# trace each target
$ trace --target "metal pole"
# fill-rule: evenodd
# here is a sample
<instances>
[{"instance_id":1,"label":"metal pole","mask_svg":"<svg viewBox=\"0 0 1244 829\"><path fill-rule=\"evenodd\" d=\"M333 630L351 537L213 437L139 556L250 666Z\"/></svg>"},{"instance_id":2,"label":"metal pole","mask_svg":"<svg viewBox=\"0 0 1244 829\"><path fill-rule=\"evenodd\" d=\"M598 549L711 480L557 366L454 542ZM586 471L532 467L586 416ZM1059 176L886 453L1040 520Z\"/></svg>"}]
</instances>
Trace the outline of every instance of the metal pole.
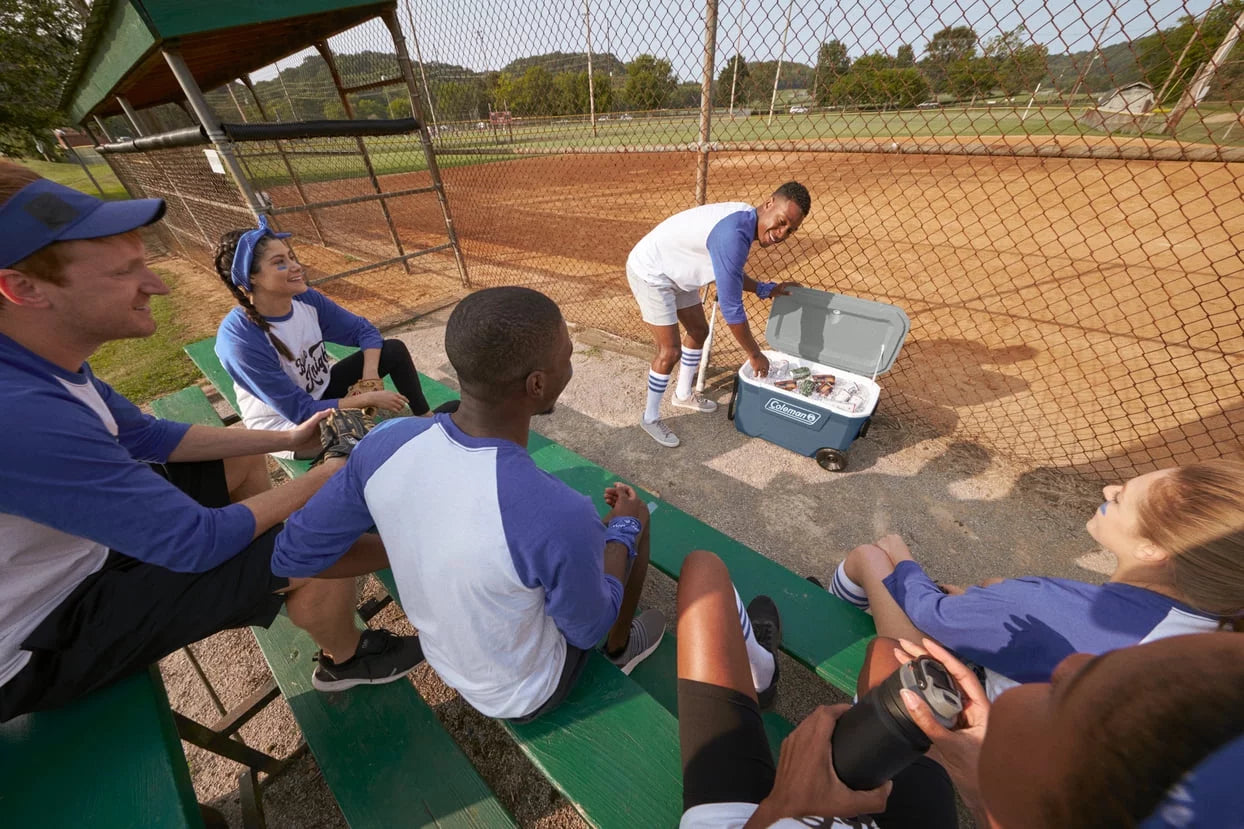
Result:
<instances>
[{"instance_id":1,"label":"metal pole","mask_svg":"<svg viewBox=\"0 0 1244 829\"><path fill-rule=\"evenodd\" d=\"M68 152L79 165L95 187L102 198L105 194L101 186L90 171L84 161L74 148L63 137L63 131L58 129L53 131L54 133Z\"/></svg>"},{"instance_id":2,"label":"metal pole","mask_svg":"<svg viewBox=\"0 0 1244 829\"><path fill-rule=\"evenodd\" d=\"M279 65L279 61L274 61L273 65L275 69L283 92L287 102L291 109L291 121L298 121L298 115L295 109L282 75ZM276 121L280 122L279 113Z\"/></svg>"},{"instance_id":3,"label":"metal pole","mask_svg":"<svg viewBox=\"0 0 1244 829\"><path fill-rule=\"evenodd\" d=\"M1100 55L1100 44L1105 34L1107 28L1114 14L1113 9L1107 16L1104 22L1101 30L1098 34L1094 42L1094 53L1091 58L1085 69L1079 76L1070 96L1069 106L1073 104L1076 95L1092 66Z\"/></svg>"},{"instance_id":4,"label":"metal pole","mask_svg":"<svg viewBox=\"0 0 1244 829\"><path fill-rule=\"evenodd\" d=\"M356 137L355 141L375 193L382 196L378 200L393 242L399 256L403 256L405 252L387 204L383 196L376 172L365 143L362 137ZM344 90L339 70L327 40L320 40L315 45L325 62L348 118L354 119L353 108L347 93ZM402 261L406 272L410 273L409 262Z\"/></svg>"},{"instance_id":5,"label":"metal pole","mask_svg":"<svg viewBox=\"0 0 1244 829\"><path fill-rule=\"evenodd\" d=\"M1241 12L1209 61L1202 66L1185 90L1179 101L1169 115L1165 127L1165 132L1174 138L1178 126L1187 111L1201 102L1207 93L1219 67L1223 65L1244 31L1244 12Z\"/></svg>"},{"instance_id":6,"label":"metal pole","mask_svg":"<svg viewBox=\"0 0 1244 829\"><path fill-rule=\"evenodd\" d=\"M113 139L108 132L102 120L97 116L92 116L98 128L108 142L112 143Z\"/></svg>"},{"instance_id":7,"label":"metal pole","mask_svg":"<svg viewBox=\"0 0 1244 829\"><path fill-rule=\"evenodd\" d=\"M175 47L166 47L161 50L164 57L198 119L221 158L227 171L234 181L245 204L257 221L262 212L262 208L249 182L243 173L233 151L232 143L224 133L219 119L210 106L180 53Z\"/></svg>"},{"instance_id":8,"label":"metal pole","mask_svg":"<svg viewBox=\"0 0 1244 829\"><path fill-rule=\"evenodd\" d=\"M406 8L408 20L415 48L420 74L423 84L425 97L428 103L429 115L434 130L439 138L440 132L432 98L425 70L413 17L410 0L406 0Z\"/></svg>"},{"instance_id":9,"label":"metal pole","mask_svg":"<svg viewBox=\"0 0 1244 829\"><path fill-rule=\"evenodd\" d=\"M735 100L738 70L741 59L740 45L743 23L743 18L745 11L745 3L741 3L740 8L740 14L736 31L736 35L734 55L734 66L732 76L729 109L730 114L733 115L735 107Z\"/></svg>"},{"instance_id":10,"label":"metal pole","mask_svg":"<svg viewBox=\"0 0 1244 829\"><path fill-rule=\"evenodd\" d=\"M326 242L314 211L309 207L309 203L300 180L284 149L284 143L278 139L275 143L279 154L289 175L302 204L308 207L307 214L309 218L321 245L328 246ZM249 74L244 74L240 79L250 92L261 117L264 121L268 121L269 117L263 104L257 95L256 90Z\"/></svg>"},{"instance_id":11,"label":"metal pole","mask_svg":"<svg viewBox=\"0 0 1244 829\"><path fill-rule=\"evenodd\" d=\"M788 7L783 35L779 60L776 68L773 88L767 122L767 126L771 126L774 110L782 65L784 58L787 42L793 5L794 0L790 0Z\"/></svg>"},{"instance_id":12,"label":"metal pole","mask_svg":"<svg viewBox=\"0 0 1244 829\"><path fill-rule=\"evenodd\" d=\"M453 250L463 287L471 287L465 261L454 225L445 189L428 130L422 116L417 87L410 59L395 11L395 6L391 6L382 11L381 16L389 30L394 43L396 55L411 98L412 111L418 122L421 140L430 177L442 211L448 238Z\"/></svg>"},{"instance_id":13,"label":"metal pole","mask_svg":"<svg viewBox=\"0 0 1244 829\"><path fill-rule=\"evenodd\" d=\"M718 0L706 0L705 31L699 139L699 156L697 168L695 197L697 205L703 205L706 201L711 134L712 94L712 84L714 76L718 9Z\"/></svg>"},{"instance_id":14,"label":"metal pole","mask_svg":"<svg viewBox=\"0 0 1244 829\"><path fill-rule=\"evenodd\" d=\"M1198 40L1200 36L1201 29L1210 14L1208 9L1197 25L1192 35L1188 40L1155 98L1154 105L1160 107L1167 90L1183 62L1192 44Z\"/></svg>"},{"instance_id":15,"label":"metal pole","mask_svg":"<svg viewBox=\"0 0 1244 829\"><path fill-rule=\"evenodd\" d=\"M205 245L209 250L213 247L213 243L173 179L159 162L156 154L149 154L147 159L154 169L159 171L160 175L164 178L169 189L181 202L183 208L194 223ZM136 113L126 98L117 95L117 100L126 116L135 129L138 135L142 136L147 134L138 118Z\"/></svg>"},{"instance_id":16,"label":"metal pole","mask_svg":"<svg viewBox=\"0 0 1244 829\"><path fill-rule=\"evenodd\" d=\"M147 135L148 131L142 126L137 113L132 107L126 98L122 96L117 96L116 99L134 130L139 137Z\"/></svg>"},{"instance_id":17,"label":"metal pole","mask_svg":"<svg viewBox=\"0 0 1244 829\"><path fill-rule=\"evenodd\" d=\"M597 127L595 113L593 75L591 35L590 16L590 0L584 0L585 12L584 16L585 20L588 76L589 106L590 122L593 136L597 136Z\"/></svg>"}]
</instances>

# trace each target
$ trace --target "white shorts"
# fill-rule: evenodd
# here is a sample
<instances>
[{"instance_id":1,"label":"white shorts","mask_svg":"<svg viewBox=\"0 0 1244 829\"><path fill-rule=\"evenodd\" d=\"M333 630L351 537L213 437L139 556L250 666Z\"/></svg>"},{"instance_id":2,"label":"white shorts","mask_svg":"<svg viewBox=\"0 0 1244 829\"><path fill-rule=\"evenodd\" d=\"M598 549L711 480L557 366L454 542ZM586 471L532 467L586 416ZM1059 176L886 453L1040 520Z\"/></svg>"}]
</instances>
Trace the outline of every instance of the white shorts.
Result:
<instances>
[{"instance_id":1,"label":"white shorts","mask_svg":"<svg viewBox=\"0 0 1244 829\"><path fill-rule=\"evenodd\" d=\"M679 289L670 284L658 286L650 284L627 266L627 277L630 288L639 306L642 319L648 324L661 326L678 324L677 310L702 304L699 291L688 291Z\"/></svg>"}]
</instances>

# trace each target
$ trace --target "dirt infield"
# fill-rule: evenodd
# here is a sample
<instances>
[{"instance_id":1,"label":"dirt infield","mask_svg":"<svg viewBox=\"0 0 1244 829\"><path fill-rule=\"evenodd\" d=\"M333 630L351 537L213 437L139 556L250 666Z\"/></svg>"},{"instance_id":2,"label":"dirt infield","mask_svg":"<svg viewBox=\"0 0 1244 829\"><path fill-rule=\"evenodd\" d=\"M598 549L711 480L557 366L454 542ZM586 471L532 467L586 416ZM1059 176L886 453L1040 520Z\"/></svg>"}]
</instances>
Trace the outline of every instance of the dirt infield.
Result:
<instances>
[{"instance_id":1,"label":"dirt infield","mask_svg":"<svg viewBox=\"0 0 1244 829\"><path fill-rule=\"evenodd\" d=\"M813 213L790 243L753 254L750 272L759 279L787 280L900 305L912 319L912 331L894 372L885 380L882 406L987 445L1036 467L1068 467L1101 479L1234 450L1244 431L1244 258L1244 164L888 154L716 153L711 157L708 199L758 202L783 179L798 178L813 192ZM627 251L659 220L694 203L695 155L688 153L625 153L534 158L447 169L443 174L474 287L525 283L550 293L576 322L643 340L647 336L622 277ZM415 261L416 273L354 277L329 292L380 317L461 292L451 256L436 254ZM331 245L366 256L393 255L384 218L375 204L322 211L319 222ZM434 197L409 195L392 202L392 216L407 244L430 246L444 242L444 227ZM312 200L366 193L366 179L309 185ZM426 173L385 176L386 191L427 184ZM713 363L730 367L740 356L727 337L719 339ZM312 229L305 217L289 216L281 222L307 240ZM750 305L753 326L763 329L765 304Z\"/></svg>"}]
</instances>

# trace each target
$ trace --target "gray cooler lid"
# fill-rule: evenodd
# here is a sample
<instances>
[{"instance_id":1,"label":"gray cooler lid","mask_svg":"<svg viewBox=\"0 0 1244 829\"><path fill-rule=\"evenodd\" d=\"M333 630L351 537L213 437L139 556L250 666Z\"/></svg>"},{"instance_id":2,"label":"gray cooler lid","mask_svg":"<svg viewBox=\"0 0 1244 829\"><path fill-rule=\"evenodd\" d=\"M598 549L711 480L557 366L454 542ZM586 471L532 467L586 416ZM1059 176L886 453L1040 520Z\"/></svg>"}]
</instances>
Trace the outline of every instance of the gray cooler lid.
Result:
<instances>
[{"instance_id":1,"label":"gray cooler lid","mask_svg":"<svg viewBox=\"0 0 1244 829\"><path fill-rule=\"evenodd\" d=\"M785 353L868 377L888 371L896 360L910 327L909 319L903 310L897 306L824 291L800 287L791 289L790 294L774 298L766 330L766 338L772 347Z\"/></svg>"}]
</instances>

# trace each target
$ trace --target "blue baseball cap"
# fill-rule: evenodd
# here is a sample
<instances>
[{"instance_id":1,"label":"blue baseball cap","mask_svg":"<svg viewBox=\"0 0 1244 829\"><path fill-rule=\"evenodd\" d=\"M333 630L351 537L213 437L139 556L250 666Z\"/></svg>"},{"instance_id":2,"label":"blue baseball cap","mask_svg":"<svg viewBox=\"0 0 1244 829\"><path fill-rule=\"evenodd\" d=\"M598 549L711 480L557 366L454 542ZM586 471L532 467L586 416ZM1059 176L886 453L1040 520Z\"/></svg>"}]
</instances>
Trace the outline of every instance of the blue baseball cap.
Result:
<instances>
[{"instance_id":1,"label":"blue baseball cap","mask_svg":"<svg viewBox=\"0 0 1244 829\"><path fill-rule=\"evenodd\" d=\"M139 199L115 201L105 201L43 178L25 186L0 206L0 268L8 268L51 244L62 241L101 238L121 234L156 222L165 215L164 199Z\"/></svg>"},{"instance_id":2,"label":"blue baseball cap","mask_svg":"<svg viewBox=\"0 0 1244 829\"><path fill-rule=\"evenodd\" d=\"M261 239L268 237L283 239L290 237L290 232L278 233L269 228L267 215L260 215L257 228L243 233L238 240L231 267L231 281L238 287L248 292L252 289L250 275L252 267L255 249Z\"/></svg>"}]
</instances>

